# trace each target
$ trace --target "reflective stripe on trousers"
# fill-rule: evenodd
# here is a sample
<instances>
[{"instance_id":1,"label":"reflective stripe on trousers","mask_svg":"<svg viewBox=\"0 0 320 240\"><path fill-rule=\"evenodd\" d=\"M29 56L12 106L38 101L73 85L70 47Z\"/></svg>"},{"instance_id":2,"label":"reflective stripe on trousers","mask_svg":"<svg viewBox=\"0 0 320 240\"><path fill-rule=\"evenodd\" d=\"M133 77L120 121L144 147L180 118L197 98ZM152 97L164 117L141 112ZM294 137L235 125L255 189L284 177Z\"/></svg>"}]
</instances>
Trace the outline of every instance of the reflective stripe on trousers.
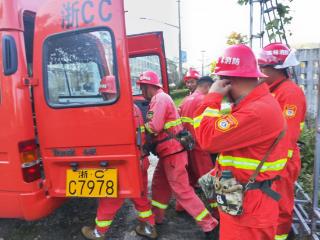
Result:
<instances>
[{"instance_id":1,"label":"reflective stripe on trousers","mask_svg":"<svg viewBox=\"0 0 320 240\"><path fill-rule=\"evenodd\" d=\"M164 204L161 203L154 200L151 201L152 206L156 207L160 209L167 209L168 207L168 205Z\"/></svg>"},{"instance_id":2,"label":"reflective stripe on trousers","mask_svg":"<svg viewBox=\"0 0 320 240\"><path fill-rule=\"evenodd\" d=\"M288 236L288 234L284 234L282 235L277 235L275 236L275 240L286 240Z\"/></svg>"},{"instance_id":3,"label":"reflective stripe on trousers","mask_svg":"<svg viewBox=\"0 0 320 240\"><path fill-rule=\"evenodd\" d=\"M209 213L210 212L206 209L204 209L199 215L195 217L195 220L199 222L203 220L203 218L205 218Z\"/></svg>"},{"instance_id":4,"label":"reflective stripe on trousers","mask_svg":"<svg viewBox=\"0 0 320 240\"><path fill-rule=\"evenodd\" d=\"M152 216L152 210L147 210L149 211L142 211L144 212L136 211L138 212L138 216L141 218L147 218L151 216Z\"/></svg>"},{"instance_id":5,"label":"reflective stripe on trousers","mask_svg":"<svg viewBox=\"0 0 320 240\"><path fill-rule=\"evenodd\" d=\"M112 220L103 220L105 221L100 220L99 221L96 217L95 222L97 226L102 228L110 226L112 224Z\"/></svg>"}]
</instances>

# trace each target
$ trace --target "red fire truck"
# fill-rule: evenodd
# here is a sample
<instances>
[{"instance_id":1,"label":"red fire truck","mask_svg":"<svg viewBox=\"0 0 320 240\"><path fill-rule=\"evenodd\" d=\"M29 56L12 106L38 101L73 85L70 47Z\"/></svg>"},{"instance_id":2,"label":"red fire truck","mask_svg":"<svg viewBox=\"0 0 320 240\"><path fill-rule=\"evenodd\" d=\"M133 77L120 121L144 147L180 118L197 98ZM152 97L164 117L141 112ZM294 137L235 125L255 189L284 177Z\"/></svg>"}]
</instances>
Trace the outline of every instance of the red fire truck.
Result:
<instances>
[{"instance_id":1,"label":"red fire truck","mask_svg":"<svg viewBox=\"0 0 320 240\"><path fill-rule=\"evenodd\" d=\"M0 5L0 57L1 61L0 98L0 218L20 218L28 220L38 219L49 214L70 197L138 197L141 193L139 149L137 147L138 138L134 124L133 111L133 100L143 109L147 106L140 94L135 82L141 72L148 69L158 72L162 79L164 88L168 92L168 83L162 33L156 32L126 37L123 1L101 0L1 0ZM99 92L99 83L107 76L114 76L116 83L116 93L113 99L104 100Z\"/></svg>"}]
</instances>

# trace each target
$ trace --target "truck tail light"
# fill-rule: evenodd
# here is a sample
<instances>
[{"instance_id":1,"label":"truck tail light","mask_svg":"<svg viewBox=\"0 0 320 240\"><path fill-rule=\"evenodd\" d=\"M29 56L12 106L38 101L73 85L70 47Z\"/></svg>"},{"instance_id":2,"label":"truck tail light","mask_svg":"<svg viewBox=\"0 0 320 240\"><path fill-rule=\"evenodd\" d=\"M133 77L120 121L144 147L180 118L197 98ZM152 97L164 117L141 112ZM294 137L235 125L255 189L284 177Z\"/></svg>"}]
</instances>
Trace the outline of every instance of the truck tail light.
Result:
<instances>
[{"instance_id":1,"label":"truck tail light","mask_svg":"<svg viewBox=\"0 0 320 240\"><path fill-rule=\"evenodd\" d=\"M29 183L38 179L41 178L41 173L40 160L38 155L37 146L35 140L27 140L29 141L24 141L19 143L19 149L21 165L23 176L24 181Z\"/></svg>"}]
</instances>

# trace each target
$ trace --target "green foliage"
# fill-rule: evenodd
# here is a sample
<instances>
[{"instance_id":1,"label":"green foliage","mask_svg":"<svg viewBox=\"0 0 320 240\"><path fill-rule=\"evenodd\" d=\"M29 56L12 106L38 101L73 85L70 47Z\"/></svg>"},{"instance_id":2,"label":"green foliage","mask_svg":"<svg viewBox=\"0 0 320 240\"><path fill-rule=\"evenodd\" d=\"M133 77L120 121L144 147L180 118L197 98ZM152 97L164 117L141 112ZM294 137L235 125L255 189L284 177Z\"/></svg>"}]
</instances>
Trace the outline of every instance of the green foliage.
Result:
<instances>
[{"instance_id":1,"label":"green foliage","mask_svg":"<svg viewBox=\"0 0 320 240\"><path fill-rule=\"evenodd\" d=\"M276 11L279 15L265 25L266 29L267 30L271 31L269 38L270 41L275 40L277 35L280 35L283 39L285 36L285 31L284 27L287 25L291 24L292 18L290 15L290 3L294 0L279 0L279 2L276 7ZM242 5L246 5L250 3L250 1L248 0L237 0L238 4ZM289 31L288 30L289 36L293 34ZM282 26L281 21L281 19L283 24Z\"/></svg>"},{"instance_id":2,"label":"green foliage","mask_svg":"<svg viewBox=\"0 0 320 240\"><path fill-rule=\"evenodd\" d=\"M301 160L302 164L301 173L299 178L299 182L302 184L305 191L310 194L312 192L313 188L312 184L313 174L314 155L315 151L315 137L316 131L313 123L309 128L305 127L301 135L300 140L300 141L304 143L302 147L301 148Z\"/></svg>"},{"instance_id":3,"label":"green foliage","mask_svg":"<svg viewBox=\"0 0 320 240\"><path fill-rule=\"evenodd\" d=\"M182 98L183 98L188 95L189 91L189 90L185 88L183 89L178 89L173 91L172 90L170 94L173 99Z\"/></svg>"},{"instance_id":4,"label":"green foliage","mask_svg":"<svg viewBox=\"0 0 320 240\"><path fill-rule=\"evenodd\" d=\"M189 91L188 89L178 89L176 90L171 92L170 94L173 99L176 106L178 107L184 98L188 95Z\"/></svg>"},{"instance_id":5,"label":"green foliage","mask_svg":"<svg viewBox=\"0 0 320 240\"><path fill-rule=\"evenodd\" d=\"M240 44L244 44L248 43L248 39L247 35L244 35L240 33L235 32L231 32L231 33L227 38L227 44L229 45Z\"/></svg>"},{"instance_id":6,"label":"green foliage","mask_svg":"<svg viewBox=\"0 0 320 240\"><path fill-rule=\"evenodd\" d=\"M249 0L238 0L238 4L243 5L245 5L249 3Z\"/></svg>"}]
</instances>

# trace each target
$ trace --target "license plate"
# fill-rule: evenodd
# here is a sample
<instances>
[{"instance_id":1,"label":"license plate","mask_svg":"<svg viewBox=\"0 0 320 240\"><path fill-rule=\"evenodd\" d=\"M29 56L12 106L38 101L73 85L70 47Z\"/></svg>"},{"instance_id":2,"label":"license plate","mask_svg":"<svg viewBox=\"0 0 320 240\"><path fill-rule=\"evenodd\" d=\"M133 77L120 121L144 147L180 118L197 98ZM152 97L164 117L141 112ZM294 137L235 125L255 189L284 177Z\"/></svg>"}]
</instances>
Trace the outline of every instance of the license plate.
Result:
<instances>
[{"instance_id":1,"label":"license plate","mask_svg":"<svg viewBox=\"0 0 320 240\"><path fill-rule=\"evenodd\" d=\"M75 171L68 169L66 176L66 197L105 197L116 198L118 194L117 177L117 169L82 169Z\"/></svg>"}]
</instances>

